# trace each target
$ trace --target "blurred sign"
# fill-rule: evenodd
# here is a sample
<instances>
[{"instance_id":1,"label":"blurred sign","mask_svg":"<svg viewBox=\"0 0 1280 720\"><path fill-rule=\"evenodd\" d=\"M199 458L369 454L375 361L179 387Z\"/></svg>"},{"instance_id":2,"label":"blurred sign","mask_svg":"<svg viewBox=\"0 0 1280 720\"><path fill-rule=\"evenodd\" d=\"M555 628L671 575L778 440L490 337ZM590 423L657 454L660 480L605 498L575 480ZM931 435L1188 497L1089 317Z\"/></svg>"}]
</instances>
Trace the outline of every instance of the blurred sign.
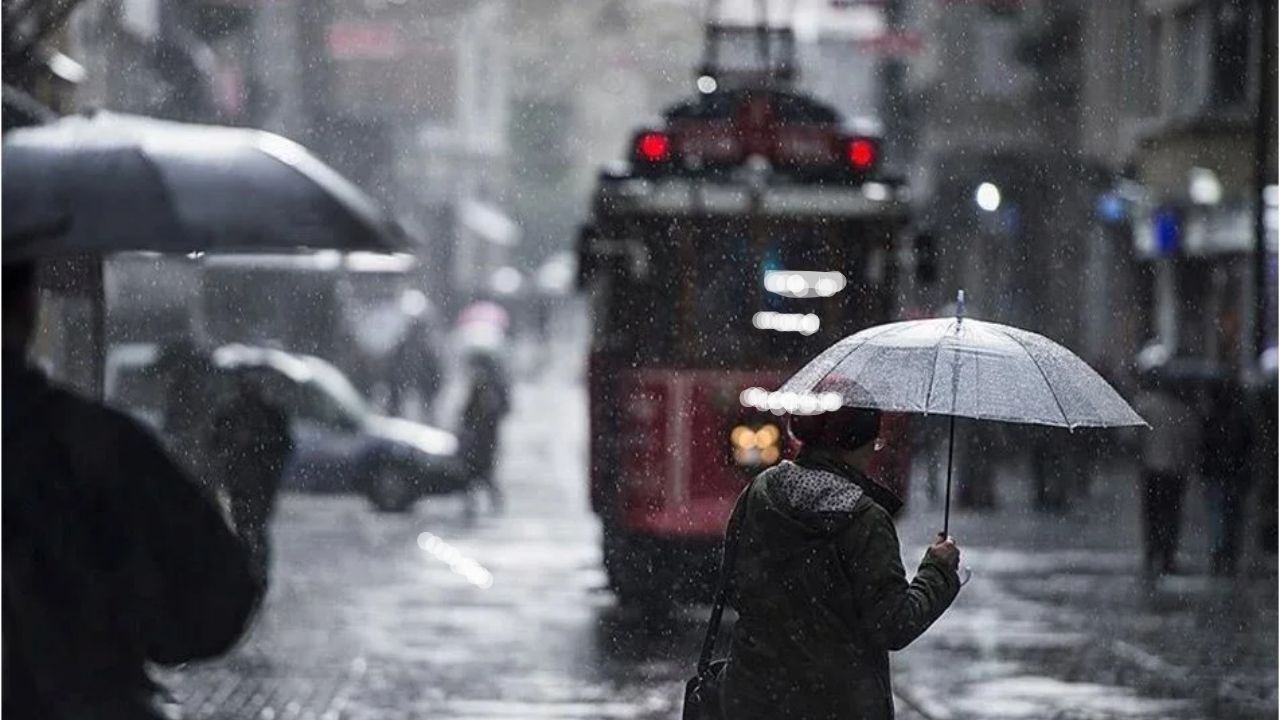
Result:
<instances>
[{"instance_id":1,"label":"blurred sign","mask_svg":"<svg viewBox=\"0 0 1280 720\"><path fill-rule=\"evenodd\" d=\"M400 28L394 24L383 22L342 21L333 24L328 30L327 43L330 57L337 60L365 59L380 60L390 60L398 58L404 54L405 44Z\"/></svg>"},{"instance_id":2,"label":"blurred sign","mask_svg":"<svg viewBox=\"0 0 1280 720\"><path fill-rule=\"evenodd\" d=\"M437 34L424 27L390 20L375 21L352 19L334 21L326 33L326 49L333 62L330 90L335 112L354 118L392 118L406 120L434 119L444 121L451 120L456 102L457 54L453 38L441 30Z\"/></svg>"},{"instance_id":3,"label":"blurred sign","mask_svg":"<svg viewBox=\"0 0 1280 720\"><path fill-rule=\"evenodd\" d=\"M1165 207L1134 218L1133 226L1134 249L1138 256L1145 259L1151 259L1170 256L1175 252L1178 245L1179 227L1178 216L1175 209Z\"/></svg>"},{"instance_id":4,"label":"blurred sign","mask_svg":"<svg viewBox=\"0 0 1280 720\"><path fill-rule=\"evenodd\" d=\"M1117 191L1107 191L1100 194L1095 200L1095 213L1098 219L1107 224L1118 224L1125 220L1128 214L1128 207L1126 201Z\"/></svg>"},{"instance_id":5,"label":"blurred sign","mask_svg":"<svg viewBox=\"0 0 1280 720\"><path fill-rule=\"evenodd\" d=\"M1134 247L1139 256L1150 259L1180 255L1201 257L1215 255L1248 253L1252 248L1254 243L1252 216L1248 208L1237 205L1208 208L1166 206L1158 209L1146 218L1134 218Z\"/></svg>"},{"instance_id":6,"label":"blurred sign","mask_svg":"<svg viewBox=\"0 0 1280 720\"><path fill-rule=\"evenodd\" d=\"M889 57L909 57L918 55L923 51L925 44L922 36L919 32L912 31L888 32L857 40L857 48L862 52Z\"/></svg>"},{"instance_id":7,"label":"blurred sign","mask_svg":"<svg viewBox=\"0 0 1280 720\"><path fill-rule=\"evenodd\" d=\"M1241 207L1218 209L1192 214L1184 224L1182 248L1187 255L1207 255L1229 253L1245 253L1251 250L1253 243L1253 226L1251 214Z\"/></svg>"},{"instance_id":8,"label":"blurred sign","mask_svg":"<svg viewBox=\"0 0 1280 720\"><path fill-rule=\"evenodd\" d=\"M950 6L976 6L985 7L994 11L1017 11L1023 9L1024 4L1024 0L943 0L942 4Z\"/></svg>"},{"instance_id":9,"label":"blurred sign","mask_svg":"<svg viewBox=\"0 0 1280 720\"><path fill-rule=\"evenodd\" d=\"M1179 214L1175 208L1160 208L1152 218L1153 232L1153 250L1155 255L1163 257L1175 254L1178 248L1181 231L1181 226Z\"/></svg>"}]
</instances>

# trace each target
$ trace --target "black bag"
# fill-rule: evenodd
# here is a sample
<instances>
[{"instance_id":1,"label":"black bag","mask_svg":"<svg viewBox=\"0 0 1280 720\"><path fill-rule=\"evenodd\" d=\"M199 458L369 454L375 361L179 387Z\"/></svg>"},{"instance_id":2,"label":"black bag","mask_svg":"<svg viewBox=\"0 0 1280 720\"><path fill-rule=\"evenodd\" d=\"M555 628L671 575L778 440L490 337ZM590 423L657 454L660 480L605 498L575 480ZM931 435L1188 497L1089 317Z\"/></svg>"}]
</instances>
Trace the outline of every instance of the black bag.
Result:
<instances>
[{"instance_id":1,"label":"black bag","mask_svg":"<svg viewBox=\"0 0 1280 720\"><path fill-rule=\"evenodd\" d=\"M682 720L724 720L724 714L721 705L721 687L729 659L711 660L726 600L729 576L734 563L739 535L740 522L738 516L739 509L745 503L746 491L740 497L730 520L727 532L717 594L713 606L697 666L696 675L687 681L684 697Z\"/></svg>"}]
</instances>

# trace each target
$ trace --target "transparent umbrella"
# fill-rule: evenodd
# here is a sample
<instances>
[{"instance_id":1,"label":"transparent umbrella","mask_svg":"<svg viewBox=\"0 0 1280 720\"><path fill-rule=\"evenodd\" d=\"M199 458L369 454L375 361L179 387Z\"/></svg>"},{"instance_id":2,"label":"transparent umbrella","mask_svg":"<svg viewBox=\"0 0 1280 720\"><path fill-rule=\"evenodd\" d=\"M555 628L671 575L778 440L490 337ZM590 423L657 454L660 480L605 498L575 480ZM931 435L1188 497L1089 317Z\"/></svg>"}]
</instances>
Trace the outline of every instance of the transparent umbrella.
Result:
<instances>
[{"instance_id":1,"label":"transparent umbrella","mask_svg":"<svg viewBox=\"0 0 1280 720\"><path fill-rule=\"evenodd\" d=\"M839 341L801 369L779 389L784 397L823 396L838 392L844 406L876 408L886 411L950 416L946 504L943 533L948 531L955 424L956 417L1075 428L1139 426L1147 424L1109 384L1073 352L1038 334L1003 325L965 318L963 290L958 300L956 317L892 323L869 328Z\"/></svg>"}]
</instances>

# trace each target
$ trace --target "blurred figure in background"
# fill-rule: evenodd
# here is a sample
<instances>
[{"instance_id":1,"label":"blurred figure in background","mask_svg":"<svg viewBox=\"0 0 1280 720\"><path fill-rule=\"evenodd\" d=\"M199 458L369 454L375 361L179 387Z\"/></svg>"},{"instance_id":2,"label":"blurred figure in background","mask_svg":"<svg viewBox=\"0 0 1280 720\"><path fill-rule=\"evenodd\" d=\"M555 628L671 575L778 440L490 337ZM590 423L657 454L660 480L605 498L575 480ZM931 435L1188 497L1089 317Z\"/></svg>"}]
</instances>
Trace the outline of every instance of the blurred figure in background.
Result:
<instances>
[{"instance_id":1,"label":"blurred figure in background","mask_svg":"<svg viewBox=\"0 0 1280 720\"><path fill-rule=\"evenodd\" d=\"M1201 470L1205 483L1211 534L1211 572L1215 575L1234 575L1244 520L1244 499L1248 495L1251 479L1254 430L1243 390L1235 381L1229 379L1210 383L1204 396Z\"/></svg>"},{"instance_id":2,"label":"blurred figure in background","mask_svg":"<svg viewBox=\"0 0 1280 720\"><path fill-rule=\"evenodd\" d=\"M233 396L218 412L213 422L212 444L221 486L227 497L233 521L249 545L255 567L265 579L269 565L269 522L275 506L285 467L293 451L294 444L287 415L264 398L259 390L243 377L233 379Z\"/></svg>"},{"instance_id":3,"label":"blurred figure in background","mask_svg":"<svg viewBox=\"0 0 1280 720\"><path fill-rule=\"evenodd\" d=\"M1280 501L1278 497L1280 470L1280 453L1277 446L1277 430L1280 426L1277 378L1277 351L1273 346L1265 352L1260 361L1262 379L1258 386L1258 401L1261 405L1259 414L1261 425L1257 434L1258 440L1255 444L1255 469L1260 486L1260 520L1257 530L1257 543L1263 552L1274 555L1277 551L1278 536L1277 529L1280 518Z\"/></svg>"},{"instance_id":4,"label":"blurred figure in background","mask_svg":"<svg viewBox=\"0 0 1280 720\"><path fill-rule=\"evenodd\" d=\"M1152 426L1144 433L1141 457L1141 484L1145 547L1143 572L1149 576L1175 573L1177 548L1181 523L1182 502L1188 475L1197 467L1200 448L1200 418L1189 405L1175 393L1161 373L1164 365L1140 361L1140 389L1132 406Z\"/></svg>"},{"instance_id":5,"label":"blurred figure in background","mask_svg":"<svg viewBox=\"0 0 1280 720\"><path fill-rule=\"evenodd\" d=\"M1023 430L1030 435L1031 465L1033 485L1033 506L1037 511L1049 513L1065 513L1069 505L1069 491L1072 482L1081 483L1088 472L1074 466L1075 455L1070 445L1073 438L1067 437L1060 428L1033 427Z\"/></svg>"},{"instance_id":6,"label":"blurred figure in background","mask_svg":"<svg viewBox=\"0 0 1280 720\"><path fill-rule=\"evenodd\" d=\"M999 462L1011 454L1005 441L1005 430L997 423L976 422L964 424L963 433L956 433L956 467L960 468L955 485L955 500L958 507L980 509L995 509L998 504L996 481Z\"/></svg>"},{"instance_id":7,"label":"blurred figure in background","mask_svg":"<svg viewBox=\"0 0 1280 720\"><path fill-rule=\"evenodd\" d=\"M242 636L262 596L263 579L253 571L245 544L227 525L215 502L187 477L146 429L124 414L51 385L26 357L38 310L34 266L5 263L3 275L3 716L14 718L103 720L161 718L163 703L147 670L149 662L170 665L222 655Z\"/></svg>"},{"instance_id":8,"label":"blurred figure in background","mask_svg":"<svg viewBox=\"0 0 1280 720\"><path fill-rule=\"evenodd\" d=\"M439 349L441 345L433 314L423 311L410 317L404 336L395 349L389 371L392 376L390 383L390 408L395 414L416 419L428 419L433 417L433 409L444 380L444 368ZM415 401L418 406L410 411L404 406Z\"/></svg>"},{"instance_id":9,"label":"blurred figure in background","mask_svg":"<svg viewBox=\"0 0 1280 720\"><path fill-rule=\"evenodd\" d=\"M492 510L496 513L502 511L503 495L494 475L499 427L510 407L510 389L506 373L496 356L492 352L473 351L469 357L470 374L469 393L462 414L459 433L462 458L472 483L466 499L468 515L475 514L476 487L482 485L487 489Z\"/></svg>"},{"instance_id":10,"label":"blurred figure in background","mask_svg":"<svg viewBox=\"0 0 1280 720\"><path fill-rule=\"evenodd\" d=\"M157 364L158 370L165 383L165 403L162 420L163 432L172 455L196 481L206 485L206 489L213 491L213 487L206 484L217 479L210 462L210 434L212 422L211 412L215 393L214 386L215 370L211 358L190 339L184 337L170 343L162 349Z\"/></svg>"}]
</instances>

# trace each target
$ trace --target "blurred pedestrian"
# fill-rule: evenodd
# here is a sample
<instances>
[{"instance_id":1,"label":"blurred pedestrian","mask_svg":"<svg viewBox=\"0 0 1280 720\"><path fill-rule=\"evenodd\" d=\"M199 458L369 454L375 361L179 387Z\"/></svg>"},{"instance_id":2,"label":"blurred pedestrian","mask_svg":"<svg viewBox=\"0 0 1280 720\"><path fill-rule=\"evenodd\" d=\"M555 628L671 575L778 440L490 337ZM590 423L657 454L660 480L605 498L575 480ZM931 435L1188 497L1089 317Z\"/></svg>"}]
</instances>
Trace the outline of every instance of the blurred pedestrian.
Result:
<instances>
[{"instance_id":1,"label":"blurred pedestrian","mask_svg":"<svg viewBox=\"0 0 1280 720\"><path fill-rule=\"evenodd\" d=\"M1254 430L1242 388L1230 379L1209 384L1204 397L1201 472L1205 483L1211 535L1210 565L1213 575L1231 575L1235 573L1244 518L1244 501L1248 494L1251 481Z\"/></svg>"},{"instance_id":2,"label":"blurred pedestrian","mask_svg":"<svg viewBox=\"0 0 1280 720\"><path fill-rule=\"evenodd\" d=\"M1255 451L1257 478L1261 485L1260 502L1260 517L1256 537L1259 548L1265 553L1276 554L1279 540L1277 529L1280 518L1280 499L1278 495L1280 471L1280 454L1277 450L1278 407L1277 375L1275 365L1275 347L1269 351L1270 365L1264 364L1264 379L1259 388L1257 400L1260 404L1260 426Z\"/></svg>"},{"instance_id":3,"label":"blurred pedestrian","mask_svg":"<svg viewBox=\"0 0 1280 720\"><path fill-rule=\"evenodd\" d=\"M901 650L917 638L948 608L959 590L959 551L951 539L938 537L922 559L914 580L907 583L892 515L902 500L865 474L880 431L879 411L849 408L822 415L792 417L789 428L804 447L794 462L785 461L757 476L740 498L728 525L725 555L727 602L739 612L722 689L725 717L741 720L788 718L856 718L870 720L894 717L887 652Z\"/></svg>"},{"instance_id":4,"label":"blurred pedestrian","mask_svg":"<svg viewBox=\"0 0 1280 720\"><path fill-rule=\"evenodd\" d=\"M997 507L998 502L996 482L999 460L1009 454L1005 446L1003 429L996 423L979 423L968 424L963 433L957 435L955 452L960 471L956 485L956 502L959 507L990 510Z\"/></svg>"},{"instance_id":5,"label":"blurred pedestrian","mask_svg":"<svg viewBox=\"0 0 1280 720\"><path fill-rule=\"evenodd\" d=\"M436 398L443 384L444 368L440 353L438 335L427 316L421 315L410 318L405 334L395 350L390 370L392 376L390 406L395 413L404 413L406 401L412 396L420 405L413 414L420 418L431 418Z\"/></svg>"},{"instance_id":6,"label":"blurred pedestrian","mask_svg":"<svg viewBox=\"0 0 1280 720\"><path fill-rule=\"evenodd\" d=\"M205 483L216 481L216 473L212 467L209 447L212 422L211 410L214 402L216 370L209 356L190 339L183 337L169 343L162 348L156 365L165 382L165 401L162 420L163 433L170 453L196 482ZM205 490L214 491L215 487L207 486Z\"/></svg>"},{"instance_id":7,"label":"blurred pedestrian","mask_svg":"<svg viewBox=\"0 0 1280 720\"><path fill-rule=\"evenodd\" d=\"M1141 456L1141 486L1144 527L1144 572L1149 575L1174 573L1181 522L1182 501L1188 476L1199 466L1200 440L1200 418L1187 402L1175 393L1168 379L1162 378L1158 366L1141 370L1140 389L1133 405L1135 409L1152 426L1144 432Z\"/></svg>"},{"instance_id":8,"label":"blurred pedestrian","mask_svg":"<svg viewBox=\"0 0 1280 720\"><path fill-rule=\"evenodd\" d=\"M1105 452L1101 433L1087 431L1064 432L1061 428L1038 426L1025 426L1017 429L1017 437L1025 442L1030 449L1033 486L1032 504L1036 511L1052 514L1066 514L1071 508L1073 499L1086 496L1095 471L1094 466L1097 456Z\"/></svg>"},{"instance_id":9,"label":"blurred pedestrian","mask_svg":"<svg viewBox=\"0 0 1280 720\"><path fill-rule=\"evenodd\" d=\"M146 429L128 416L53 385L26 358L37 310L34 268L26 263L3 265L3 716L12 718L113 719L161 718L156 686L147 673L148 663L173 664L213 657L225 652L243 633L262 594L262 578L253 572L246 547L225 521L216 504L190 480Z\"/></svg>"},{"instance_id":10,"label":"blurred pedestrian","mask_svg":"<svg viewBox=\"0 0 1280 720\"><path fill-rule=\"evenodd\" d=\"M470 373L469 394L462 413L460 433L460 447L465 468L472 482L466 498L467 514L475 514L476 488L483 485L488 493L493 512L500 512L503 506L503 494L495 476L498 435L501 422L510 409L510 388L506 374L499 361L491 352L474 351L469 357Z\"/></svg>"},{"instance_id":11,"label":"blurred pedestrian","mask_svg":"<svg viewBox=\"0 0 1280 720\"><path fill-rule=\"evenodd\" d=\"M213 451L221 478L221 485L228 498L233 521L249 545L255 567L266 578L269 565L269 523L275 507L283 475L294 448L289 419L283 411L266 400L258 389L244 376L234 378L233 396L216 414L213 427Z\"/></svg>"}]
</instances>

